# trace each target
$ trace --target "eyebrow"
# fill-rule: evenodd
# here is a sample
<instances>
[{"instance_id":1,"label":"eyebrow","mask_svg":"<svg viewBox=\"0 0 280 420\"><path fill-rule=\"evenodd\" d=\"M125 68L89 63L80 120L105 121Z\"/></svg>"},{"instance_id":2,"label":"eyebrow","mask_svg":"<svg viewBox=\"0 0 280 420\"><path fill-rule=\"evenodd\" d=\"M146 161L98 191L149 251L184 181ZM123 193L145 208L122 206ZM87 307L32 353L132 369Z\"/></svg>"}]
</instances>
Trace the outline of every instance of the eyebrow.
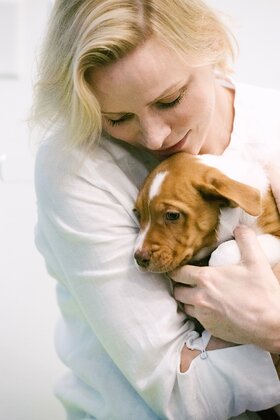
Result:
<instances>
[{"instance_id":1,"label":"eyebrow","mask_svg":"<svg viewBox=\"0 0 280 420\"><path fill-rule=\"evenodd\" d=\"M180 87L182 82L181 81L179 82L175 82L164 91L159 96L147 104L150 105L163 99L175 93L177 89L181 90L184 89L185 85L181 87ZM125 112L112 112L102 111L100 112L104 115L124 115L129 114L131 113Z\"/></svg>"}]
</instances>

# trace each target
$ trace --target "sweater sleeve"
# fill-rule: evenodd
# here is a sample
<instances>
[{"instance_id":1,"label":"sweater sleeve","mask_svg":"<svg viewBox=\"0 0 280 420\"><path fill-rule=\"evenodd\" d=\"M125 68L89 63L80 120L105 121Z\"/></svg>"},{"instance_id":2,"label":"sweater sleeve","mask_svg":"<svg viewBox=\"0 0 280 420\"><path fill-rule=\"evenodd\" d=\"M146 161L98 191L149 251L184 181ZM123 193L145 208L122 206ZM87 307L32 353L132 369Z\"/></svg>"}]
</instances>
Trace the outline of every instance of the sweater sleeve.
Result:
<instances>
[{"instance_id":1,"label":"sweater sleeve","mask_svg":"<svg viewBox=\"0 0 280 420\"><path fill-rule=\"evenodd\" d=\"M269 354L253 346L240 346L206 353L195 359L186 373L180 373L179 368L181 349L185 342L191 347L204 350L202 340L194 330L192 322L185 320L183 314L178 313L176 303L172 296L169 282L160 275L138 272L133 261L133 248L138 228L133 216L123 204L119 193L101 180L95 184L88 178L80 174L61 176L54 170L48 170L41 160L37 160L36 171L36 187L38 210L37 244L52 275L67 288L78 304L89 326L96 335L109 356L136 391L159 417L171 420L190 419L224 419L241 413L248 409L256 411L270 407L280 402L280 385ZM131 196L131 209L133 204Z\"/></svg>"}]
</instances>

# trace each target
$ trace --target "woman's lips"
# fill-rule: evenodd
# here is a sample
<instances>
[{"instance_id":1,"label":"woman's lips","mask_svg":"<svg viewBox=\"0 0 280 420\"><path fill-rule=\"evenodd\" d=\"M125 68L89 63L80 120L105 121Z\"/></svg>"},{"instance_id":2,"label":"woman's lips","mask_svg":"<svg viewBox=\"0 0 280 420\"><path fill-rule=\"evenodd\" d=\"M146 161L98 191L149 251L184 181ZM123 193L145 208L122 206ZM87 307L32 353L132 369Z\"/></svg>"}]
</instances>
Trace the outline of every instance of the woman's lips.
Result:
<instances>
[{"instance_id":1,"label":"woman's lips","mask_svg":"<svg viewBox=\"0 0 280 420\"><path fill-rule=\"evenodd\" d=\"M174 145L170 147L165 149L155 150L154 153L161 156L168 155L178 152L183 148L187 140L187 138L191 130L189 130L185 136L179 142Z\"/></svg>"}]
</instances>

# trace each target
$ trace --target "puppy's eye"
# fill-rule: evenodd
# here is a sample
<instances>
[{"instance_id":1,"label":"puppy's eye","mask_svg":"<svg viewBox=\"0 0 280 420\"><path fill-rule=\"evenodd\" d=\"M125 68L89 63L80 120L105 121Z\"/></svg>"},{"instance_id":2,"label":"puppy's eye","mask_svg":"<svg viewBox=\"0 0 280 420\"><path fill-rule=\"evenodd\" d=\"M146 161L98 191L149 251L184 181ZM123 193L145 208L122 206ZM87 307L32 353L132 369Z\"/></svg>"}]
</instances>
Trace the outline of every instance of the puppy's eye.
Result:
<instances>
[{"instance_id":1,"label":"puppy's eye","mask_svg":"<svg viewBox=\"0 0 280 420\"><path fill-rule=\"evenodd\" d=\"M178 212L166 212L165 217L166 220L171 221L175 221L179 219L180 217L180 213Z\"/></svg>"},{"instance_id":2,"label":"puppy's eye","mask_svg":"<svg viewBox=\"0 0 280 420\"><path fill-rule=\"evenodd\" d=\"M139 221L140 219L140 215L139 211L135 208L134 207L133 212L134 214Z\"/></svg>"}]
</instances>

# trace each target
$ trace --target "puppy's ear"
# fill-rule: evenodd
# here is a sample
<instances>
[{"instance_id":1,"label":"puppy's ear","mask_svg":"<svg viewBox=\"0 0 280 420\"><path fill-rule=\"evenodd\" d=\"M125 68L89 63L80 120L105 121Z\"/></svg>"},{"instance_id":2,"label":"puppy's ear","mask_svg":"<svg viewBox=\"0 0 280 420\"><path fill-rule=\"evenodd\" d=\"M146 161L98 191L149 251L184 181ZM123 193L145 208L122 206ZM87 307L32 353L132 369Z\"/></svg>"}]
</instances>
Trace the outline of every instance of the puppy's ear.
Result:
<instances>
[{"instance_id":1,"label":"puppy's ear","mask_svg":"<svg viewBox=\"0 0 280 420\"><path fill-rule=\"evenodd\" d=\"M209 177L205 183L199 186L199 189L202 195L208 200L216 200L221 202L221 206L240 207L249 214L253 216L258 216L261 212L261 195L259 190L245 184L235 181L228 177L217 171L218 173Z\"/></svg>"}]
</instances>

